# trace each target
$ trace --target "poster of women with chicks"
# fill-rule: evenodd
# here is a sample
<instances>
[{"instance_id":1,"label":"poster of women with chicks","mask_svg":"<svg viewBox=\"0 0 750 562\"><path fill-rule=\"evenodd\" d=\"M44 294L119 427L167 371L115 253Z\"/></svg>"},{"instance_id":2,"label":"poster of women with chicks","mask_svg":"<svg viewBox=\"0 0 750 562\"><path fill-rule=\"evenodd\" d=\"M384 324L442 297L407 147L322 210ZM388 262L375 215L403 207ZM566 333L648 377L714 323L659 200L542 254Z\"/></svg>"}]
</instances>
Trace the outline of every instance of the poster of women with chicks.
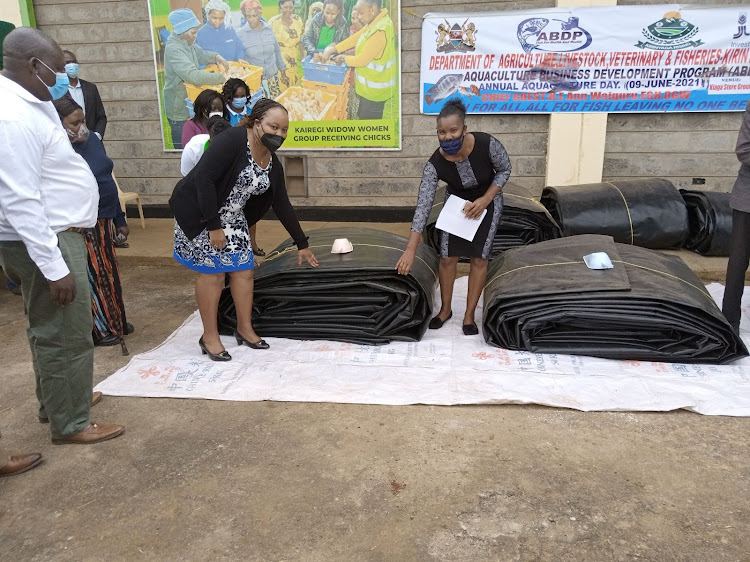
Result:
<instances>
[{"instance_id":1,"label":"poster of women with chicks","mask_svg":"<svg viewBox=\"0 0 750 562\"><path fill-rule=\"evenodd\" d=\"M401 139L399 14L400 0L149 0L156 74L165 150L179 150L194 131L203 132L211 116L220 114L233 125L238 124L260 98L271 98L283 104L289 112L290 124L284 149L400 149Z\"/></svg>"}]
</instances>

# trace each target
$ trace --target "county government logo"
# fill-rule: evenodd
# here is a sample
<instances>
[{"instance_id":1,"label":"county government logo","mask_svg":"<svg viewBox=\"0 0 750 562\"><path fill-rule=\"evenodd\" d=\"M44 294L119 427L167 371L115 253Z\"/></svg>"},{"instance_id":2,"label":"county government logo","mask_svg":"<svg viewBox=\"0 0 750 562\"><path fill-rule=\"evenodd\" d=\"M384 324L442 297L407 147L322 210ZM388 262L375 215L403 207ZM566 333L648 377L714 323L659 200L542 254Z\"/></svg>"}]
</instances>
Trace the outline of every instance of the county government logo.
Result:
<instances>
[{"instance_id":1,"label":"county government logo","mask_svg":"<svg viewBox=\"0 0 750 562\"><path fill-rule=\"evenodd\" d=\"M675 11L665 13L662 19L654 23L643 29L642 33L646 37L647 41L643 42L640 41L634 45L644 49L663 50L674 50L692 47L696 47L703 44L702 40L693 41L691 40L699 31L698 27L681 18L681 14Z\"/></svg>"},{"instance_id":2,"label":"county government logo","mask_svg":"<svg viewBox=\"0 0 750 562\"><path fill-rule=\"evenodd\" d=\"M478 31L474 23L470 22L468 18L460 25L455 22L452 26L446 18L445 24L440 24L436 32L436 50L441 53L462 52L475 51L476 35Z\"/></svg>"},{"instance_id":3,"label":"county government logo","mask_svg":"<svg viewBox=\"0 0 750 562\"><path fill-rule=\"evenodd\" d=\"M521 46L527 54L535 50L546 52L570 52L584 49L592 43L592 37L590 33L579 26L579 17L570 17L567 21L561 20L536 17L524 20L517 26L517 37Z\"/></svg>"}]
</instances>

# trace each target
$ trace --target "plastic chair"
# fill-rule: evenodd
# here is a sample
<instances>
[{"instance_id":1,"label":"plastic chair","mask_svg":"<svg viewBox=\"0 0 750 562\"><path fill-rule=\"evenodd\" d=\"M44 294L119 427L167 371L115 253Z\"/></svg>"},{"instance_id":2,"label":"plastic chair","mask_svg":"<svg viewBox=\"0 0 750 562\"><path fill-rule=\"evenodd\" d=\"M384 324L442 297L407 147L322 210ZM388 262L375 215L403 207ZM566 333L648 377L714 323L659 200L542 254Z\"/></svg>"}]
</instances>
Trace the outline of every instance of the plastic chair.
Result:
<instances>
[{"instance_id":1,"label":"plastic chair","mask_svg":"<svg viewBox=\"0 0 750 562\"><path fill-rule=\"evenodd\" d=\"M117 186L119 199L121 207L124 213L126 210L126 203L130 201L135 201L138 207L142 229L146 228L144 215L140 195L135 192L123 192L121 189L113 172L112 176Z\"/></svg>"}]
</instances>

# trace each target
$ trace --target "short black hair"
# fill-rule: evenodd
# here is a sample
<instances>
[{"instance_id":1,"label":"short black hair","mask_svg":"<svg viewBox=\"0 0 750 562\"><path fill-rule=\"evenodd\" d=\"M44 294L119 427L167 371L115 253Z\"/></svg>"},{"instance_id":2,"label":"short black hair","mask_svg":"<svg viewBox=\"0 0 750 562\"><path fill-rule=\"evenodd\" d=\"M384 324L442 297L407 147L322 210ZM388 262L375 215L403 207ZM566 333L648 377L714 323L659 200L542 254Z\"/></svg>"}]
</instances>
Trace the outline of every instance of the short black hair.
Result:
<instances>
[{"instance_id":1,"label":"short black hair","mask_svg":"<svg viewBox=\"0 0 750 562\"><path fill-rule=\"evenodd\" d=\"M371 5L374 5L378 7L378 8L382 8L382 0L362 0L362 1Z\"/></svg>"},{"instance_id":2,"label":"short black hair","mask_svg":"<svg viewBox=\"0 0 750 562\"><path fill-rule=\"evenodd\" d=\"M73 99L69 92L65 94L65 95L58 99L53 101L53 103L61 120L69 115L78 109L82 109L80 105Z\"/></svg>"},{"instance_id":3,"label":"short black hair","mask_svg":"<svg viewBox=\"0 0 750 562\"><path fill-rule=\"evenodd\" d=\"M256 121L262 119L265 114L271 109L276 108L280 108L288 114L288 110L280 103L270 98L262 98L256 102L249 115L244 116L238 125L248 128L252 128L252 127Z\"/></svg>"},{"instance_id":4,"label":"short black hair","mask_svg":"<svg viewBox=\"0 0 750 562\"><path fill-rule=\"evenodd\" d=\"M437 118L437 120L454 115L458 115L460 118L462 123L465 122L466 114L466 107L460 99L450 99L443 106Z\"/></svg>"},{"instance_id":5,"label":"short black hair","mask_svg":"<svg viewBox=\"0 0 750 562\"><path fill-rule=\"evenodd\" d=\"M230 104L236 92L239 87L244 87L248 97L249 98L251 94L250 90L246 83L242 79L236 78L230 78L224 85L222 91L222 96L226 104Z\"/></svg>"},{"instance_id":6,"label":"short black hair","mask_svg":"<svg viewBox=\"0 0 750 562\"><path fill-rule=\"evenodd\" d=\"M283 4L284 4L287 2L292 2L294 5L294 0L278 0L278 7L281 8Z\"/></svg>"},{"instance_id":7,"label":"short black hair","mask_svg":"<svg viewBox=\"0 0 750 562\"><path fill-rule=\"evenodd\" d=\"M210 117L207 124L207 128L210 136L212 138L216 136L225 130L231 128L231 126L229 122L221 116L217 115Z\"/></svg>"},{"instance_id":8,"label":"short black hair","mask_svg":"<svg viewBox=\"0 0 750 562\"><path fill-rule=\"evenodd\" d=\"M65 49L63 51L64 56L69 56L73 58L73 59L77 61L77 57L72 51Z\"/></svg>"}]
</instances>

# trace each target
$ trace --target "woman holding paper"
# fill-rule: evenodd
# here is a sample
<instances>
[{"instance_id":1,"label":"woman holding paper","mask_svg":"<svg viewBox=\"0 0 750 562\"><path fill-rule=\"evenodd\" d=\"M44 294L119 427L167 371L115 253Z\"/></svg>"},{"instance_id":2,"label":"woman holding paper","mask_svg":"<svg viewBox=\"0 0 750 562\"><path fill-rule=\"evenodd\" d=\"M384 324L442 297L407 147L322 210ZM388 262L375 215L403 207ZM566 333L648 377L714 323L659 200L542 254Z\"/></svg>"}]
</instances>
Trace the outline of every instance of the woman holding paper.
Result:
<instances>
[{"instance_id":1,"label":"woman holding paper","mask_svg":"<svg viewBox=\"0 0 750 562\"><path fill-rule=\"evenodd\" d=\"M418 201L411 229L411 234L407 247L395 267L404 276L411 270L421 235L429 217L439 180L447 183L446 199L456 197L461 199L458 213L463 213L467 219L480 222L471 240L467 240L443 230L440 234L440 257L439 278L441 294L441 310L429 323L429 329L439 329L452 315L451 302L459 257L470 257L470 269L466 312L463 319L463 331L465 335L479 334L474 318L475 311L486 280L488 263L493 241L502 213L502 188L510 177L511 165L506 151L498 140L485 133L469 133L465 124L466 108L460 100L450 100L445 104L437 118L437 134L440 146L426 164L419 190ZM463 217L451 216L447 222L460 223ZM466 231L469 225L460 226L456 231ZM456 206L445 204L444 212Z\"/></svg>"}]
</instances>

